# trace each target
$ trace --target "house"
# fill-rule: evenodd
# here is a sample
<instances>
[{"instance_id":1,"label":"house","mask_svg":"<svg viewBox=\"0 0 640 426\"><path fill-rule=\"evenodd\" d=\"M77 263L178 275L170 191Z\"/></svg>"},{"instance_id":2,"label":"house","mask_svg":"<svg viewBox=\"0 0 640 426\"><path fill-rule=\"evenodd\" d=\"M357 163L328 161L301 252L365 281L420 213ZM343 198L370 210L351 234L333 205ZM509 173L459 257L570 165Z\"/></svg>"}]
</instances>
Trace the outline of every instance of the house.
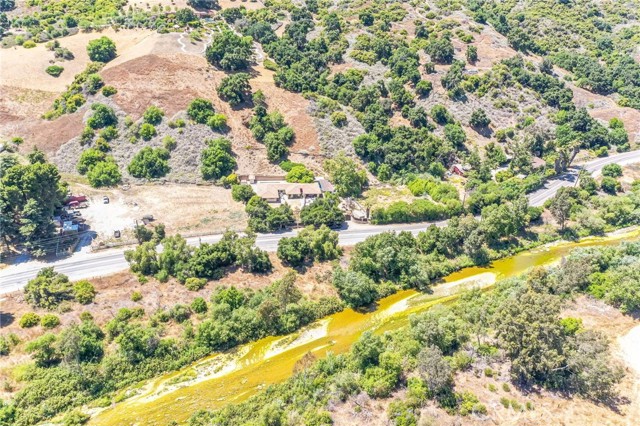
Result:
<instances>
[{"instance_id":1,"label":"house","mask_svg":"<svg viewBox=\"0 0 640 426\"><path fill-rule=\"evenodd\" d=\"M317 178L316 180L318 183L322 192L325 193L333 193L335 192L335 188L332 183L327 180L323 178Z\"/></svg>"},{"instance_id":2,"label":"house","mask_svg":"<svg viewBox=\"0 0 640 426\"><path fill-rule=\"evenodd\" d=\"M298 205L302 207L312 201L323 196L324 193L332 193L336 191L331 183L325 179L320 178L310 183L293 183L287 182L283 179L278 181L274 180L267 176L265 180L256 179L257 177L252 176L246 180L252 187L256 195L270 203L282 203Z\"/></svg>"}]
</instances>

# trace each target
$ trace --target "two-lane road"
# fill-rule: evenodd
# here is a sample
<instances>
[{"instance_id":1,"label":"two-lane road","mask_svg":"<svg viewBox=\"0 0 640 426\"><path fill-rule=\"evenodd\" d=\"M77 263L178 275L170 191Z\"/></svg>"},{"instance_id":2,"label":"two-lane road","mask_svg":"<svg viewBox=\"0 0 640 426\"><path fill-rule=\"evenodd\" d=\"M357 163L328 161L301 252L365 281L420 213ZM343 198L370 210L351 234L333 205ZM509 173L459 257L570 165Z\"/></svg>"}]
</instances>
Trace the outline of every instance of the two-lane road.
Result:
<instances>
[{"instance_id":1,"label":"two-lane road","mask_svg":"<svg viewBox=\"0 0 640 426\"><path fill-rule=\"evenodd\" d=\"M529 195L529 203L533 206L539 206L543 205L545 201L553 197L558 190L562 187L574 186L577 182L580 170L584 170L594 176L598 176L601 172L603 167L609 164L618 164L622 166L636 163L640 163L640 150L618 154L589 161L580 166L572 167L570 171L556 178L547 181L544 187L530 194Z\"/></svg>"},{"instance_id":2,"label":"two-lane road","mask_svg":"<svg viewBox=\"0 0 640 426\"><path fill-rule=\"evenodd\" d=\"M109 275L125 270L129 267L124 257L125 248L85 253L77 253L72 256L51 262L35 261L30 261L10 266L0 271L0 295L20 289L44 267L53 266L56 271L68 275L71 280L77 280ZM540 206L548 199L554 196L560 187L576 185L579 170L582 169L595 175L599 174L605 165L615 163L622 165L640 163L640 150L593 160L573 169L569 172L552 180L547 181L544 187L539 190L529 194L529 203L534 206ZM416 233L424 230L433 223L398 224L381 226L349 223L345 227L339 230L339 243L343 246L352 246L359 242L364 241L367 237L387 231L408 231ZM257 237L256 246L266 251L275 252L277 248L278 242L281 238L295 235L297 231L290 231L276 234L262 234ZM190 245L196 246L202 243L212 243L220 240L220 234L203 237L186 239ZM434 223L438 226L446 226L446 221Z\"/></svg>"}]
</instances>

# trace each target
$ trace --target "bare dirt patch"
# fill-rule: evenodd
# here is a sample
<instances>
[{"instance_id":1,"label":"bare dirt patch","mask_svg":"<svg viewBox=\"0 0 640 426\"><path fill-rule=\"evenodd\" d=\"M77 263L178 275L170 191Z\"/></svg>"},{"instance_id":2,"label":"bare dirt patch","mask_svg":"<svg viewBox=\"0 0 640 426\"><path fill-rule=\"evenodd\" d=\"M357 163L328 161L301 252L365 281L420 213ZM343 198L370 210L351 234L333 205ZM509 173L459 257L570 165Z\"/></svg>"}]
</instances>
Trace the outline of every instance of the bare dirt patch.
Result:
<instances>
[{"instance_id":1,"label":"bare dirt patch","mask_svg":"<svg viewBox=\"0 0 640 426\"><path fill-rule=\"evenodd\" d=\"M164 224L168 234L176 233L213 232L222 232L228 229L242 230L246 227L246 218L243 205L232 200L230 190L214 186L176 185L133 185L127 191L121 188L96 190L82 184L73 184L74 193L86 194L90 199L89 207L81 212L93 231L97 232L99 240L112 239L114 230L131 232L136 220L141 221L144 215L153 215L155 222ZM110 200L109 204L103 204L102 197L106 195Z\"/></svg>"},{"instance_id":2,"label":"bare dirt patch","mask_svg":"<svg viewBox=\"0 0 640 426\"><path fill-rule=\"evenodd\" d=\"M82 129L82 113L66 115L53 121L44 120L39 117L51 107L54 99L65 90L66 86L73 80L74 76L84 70L89 60L85 47L89 41L105 35L116 41L119 56L115 61L125 60L141 53L136 46L145 40L161 36L146 30L124 30L116 31L109 29L102 32L82 33L59 39L61 46L68 48L74 53L75 59L70 61L56 62L66 69L60 77L54 78L45 73L45 69L53 58L53 52L47 51L43 43L32 49L26 49L19 47L8 49L0 49L0 121L0 137L8 138L15 136L23 137L25 141L21 151L31 150L35 145L49 153L53 152L70 139L79 134Z\"/></svg>"},{"instance_id":3,"label":"bare dirt patch","mask_svg":"<svg viewBox=\"0 0 640 426\"><path fill-rule=\"evenodd\" d=\"M260 66L254 68L257 74L250 82L253 90L262 90L267 100L270 110L277 110L281 112L285 118L285 120L295 131L295 140L290 149L293 155L291 159L295 161L300 156L310 156L309 161L315 161L321 163L323 160L313 157L322 154L317 131L314 125L313 119L308 112L310 107L309 101L302 97L300 94L289 92L276 86L273 79L275 73Z\"/></svg>"},{"instance_id":4,"label":"bare dirt patch","mask_svg":"<svg viewBox=\"0 0 640 426\"><path fill-rule=\"evenodd\" d=\"M74 76L85 69L86 64L90 62L86 49L89 41L105 36L111 38L116 44L118 55L125 58L137 54L139 42L155 34L148 30L119 30L107 29L101 32L79 33L75 35L59 39L61 46L70 50L75 56L74 60L54 62L65 68L64 72L57 78L48 75L45 71L46 67L52 64L54 59L54 53L46 49L45 44L42 43L31 49L19 47L0 50L0 80L4 86L61 93L73 80Z\"/></svg>"}]
</instances>

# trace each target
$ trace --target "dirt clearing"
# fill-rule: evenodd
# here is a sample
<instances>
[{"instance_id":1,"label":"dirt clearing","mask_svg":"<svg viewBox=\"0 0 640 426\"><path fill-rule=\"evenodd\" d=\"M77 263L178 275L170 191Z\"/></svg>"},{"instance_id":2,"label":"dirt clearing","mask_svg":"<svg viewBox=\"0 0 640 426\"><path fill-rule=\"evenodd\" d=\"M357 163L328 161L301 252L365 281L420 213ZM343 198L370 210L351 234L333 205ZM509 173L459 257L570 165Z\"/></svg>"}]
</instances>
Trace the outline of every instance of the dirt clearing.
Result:
<instances>
[{"instance_id":1,"label":"dirt clearing","mask_svg":"<svg viewBox=\"0 0 640 426\"><path fill-rule=\"evenodd\" d=\"M118 30L108 29L101 32L79 33L75 35L59 39L60 46L68 49L74 54L75 59L68 61L56 61L55 63L64 67L64 72L57 78L48 75L44 70L50 65L54 63L54 53L46 48L44 43L37 44L34 48L28 49L17 47L6 49L0 49L0 80L4 86L61 93L73 80L74 76L84 70L86 66L90 61L86 49L87 44L92 40L105 36L111 38L116 44L118 55L124 58L137 55L138 43L155 34L149 30Z\"/></svg>"},{"instance_id":2,"label":"dirt clearing","mask_svg":"<svg viewBox=\"0 0 640 426\"><path fill-rule=\"evenodd\" d=\"M113 231L118 230L125 232L124 239L129 235L137 219L140 223L144 215L152 215L157 223L163 223L168 234L179 233L209 233L222 232L228 229L244 229L247 223L243 205L232 200L230 191L221 187L185 185L155 185L131 186L127 191L121 188L97 190L81 184L73 184L73 193L86 194L90 199L89 208L82 210L82 214L93 231L97 233L98 241L113 240ZM109 204L103 204L103 196L109 196Z\"/></svg>"}]
</instances>

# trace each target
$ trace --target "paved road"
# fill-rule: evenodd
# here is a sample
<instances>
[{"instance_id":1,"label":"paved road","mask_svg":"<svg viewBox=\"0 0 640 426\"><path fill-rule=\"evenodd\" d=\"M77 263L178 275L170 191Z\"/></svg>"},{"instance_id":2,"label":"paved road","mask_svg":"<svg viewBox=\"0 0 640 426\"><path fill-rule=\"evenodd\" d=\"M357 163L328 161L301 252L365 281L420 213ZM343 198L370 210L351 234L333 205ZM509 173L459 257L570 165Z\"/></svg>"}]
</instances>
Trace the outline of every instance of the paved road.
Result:
<instances>
[{"instance_id":1,"label":"paved road","mask_svg":"<svg viewBox=\"0 0 640 426\"><path fill-rule=\"evenodd\" d=\"M8 267L0 271L0 294L6 293L20 289L44 267L53 266L56 271L66 274L72 280L84 279L113 274L128 269L128 264L124 258L124 249L115 249L95 252L81 253L53 262L30 261ZM595 175L599 174L605 165L615 163L622 165L640 162L640 150L590 161L573 169L569 173L547 182L545 187L529 195L530 205L539 206L554 195L560 187L575 185L578 173L581 168ZM415 234L427 228L433 223L399 224L381 226L349 223L343 229L339 230L339 243L344 246L352 246L370 236L391 230L396 231L409 231ZM282 233L259 235L255 244L261 249L272 252L276 251L278 242L281 238L296 235L296 230ZM196 246L200 243L211 243L219 241L221 235L214 235L200 238L191 238L187 240L190 245ZM434 224L441 227L446 225L446 220Z\"/></svg>"},{"instance_id":2,"label":"paved road","mask_svg":"<svg viewBox=\"0 0 640 426\"><path fill-rule=\"evenodd\" d=\"M29 261L8 267L0 271L0 295L21 289L28 281L34 277L42 267L53 266L56 271L66 274L72 280L86 279L109 275L126 270L129 266L124 257L124 249L113 249L94 252L80 253L53 262L37 261ZM344 246L352 246L370 236L386 231L409 231L416 234L432 224L419 223L415 224L389 225L380 226L365 224L348 223L339 232L339 243ZM296 230L274 234L262 234L257 237L256 246L267 251L276 252L279 239L296 235ZM201 243L213 243L220 240L220 234L198 238L188 238L186 242L195 247ZM438 226L445 226L447 221L434 223Z\"/></svg>"},{"instance_id":3,"label":"paved road","mask_svg":"<svg viewBox=\"0 0 640 426\"><path fill-rule=\"evenodd\" d=\"M569 172L554 179L547 181L544 187L530 194L529 195L529 203L533 206L539 206L543 205L545 201L553 197L558 190L562 187L575 186L580 170L584 170L595 176L599 175L604 166L615 163L622 166L635 163L640 163L640 150L637 150L597 159L587 162L580 166L572 167Z\"/></svg>"}]
</instances>

